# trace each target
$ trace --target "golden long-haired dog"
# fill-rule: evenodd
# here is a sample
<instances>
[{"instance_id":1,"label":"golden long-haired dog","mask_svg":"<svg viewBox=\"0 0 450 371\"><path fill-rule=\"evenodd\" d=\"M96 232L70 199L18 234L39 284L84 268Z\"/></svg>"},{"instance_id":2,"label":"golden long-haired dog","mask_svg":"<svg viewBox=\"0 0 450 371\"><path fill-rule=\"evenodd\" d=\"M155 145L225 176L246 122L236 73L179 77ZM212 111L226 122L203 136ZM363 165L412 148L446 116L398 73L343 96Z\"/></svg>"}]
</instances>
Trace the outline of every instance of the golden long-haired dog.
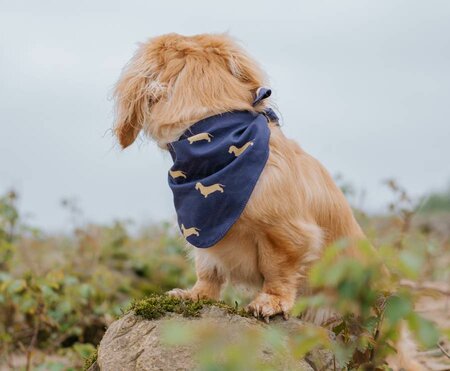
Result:
<instances>
[{"instance_id":1,"label":"golden long-haired dog","mask_svg":"<svg viewBox=\"0 0 450 371\"><path fill-rule=\"evenodd\" d=\"M250 198L241 216L221 241L211 248L203 249L193 248L198 281L190 290L174 289L168 294L184 298L205 298L218 299L226 281L256 287L259 291L247 308L252 313L265 319L277 314L288 315L298 295L307 291L305 277L311 264L319 258L325 248L336 240L344 238L353 243L365 237L348 203L328 172L317 160L305 152L293 141L287 138L276 123L270 122L270 155ZM193 124L207 117L231 111L263 112L269 104L266 99L254 107L252 103L258 88L265 85L266 79L260 68L229 36L205 34L193 36L168 34L151 39L142 45L124 69L115 89L116 111L115 134L123 148L131 145L142 131L157 142L162 149L168 149L168 144L176 140ZM319 323L327 319L321 314L309 319Z\"/></svg>"}]
</instances>

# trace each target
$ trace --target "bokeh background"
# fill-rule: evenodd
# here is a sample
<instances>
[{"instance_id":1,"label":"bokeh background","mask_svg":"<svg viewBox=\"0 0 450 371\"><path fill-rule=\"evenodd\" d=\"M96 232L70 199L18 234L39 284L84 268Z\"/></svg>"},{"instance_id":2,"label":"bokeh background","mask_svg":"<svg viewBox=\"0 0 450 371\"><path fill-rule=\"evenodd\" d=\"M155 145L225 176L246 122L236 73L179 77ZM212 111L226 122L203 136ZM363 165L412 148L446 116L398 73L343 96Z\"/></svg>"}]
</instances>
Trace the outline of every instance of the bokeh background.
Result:
<instances>
[{"instance_id":1,"label":"bokeh background","mask_svg":"<svg viewBox=\"0 0 450 371\"><path fill-rule=\"evenodd\" d=\"M350 201L357 218L377 252L362 265L353 261L321 260L314 269L317 284L326 286L327 300L347 321L357 310L370 314L365 325L372 328L375 320L382 336L364 332L343 343L336 354L350 361L354 350L369 339L373 344L372 368L382 364L398 332L399 318L405 319L420 343L421 361L428 369L450 369L450 364L440 347L450 353L450 285L450 2L445 0L425 1L414 0L270 1L115 1L10 1L0 0L0 370L80 370L86 357L93 354L108 325L133 305L147 305L143 297L160 294L175 287L187 288L195 282L195 272L177 228L167 174L172 160L146 137L122 152L112 136L113 109L110 97L114 83L139 42L164 33L194 34L208 32L227 32L239 40L267 73L285 133L326 166ZM259 367L251 344L237 344L240 352L227 360L242 365L244 357L251 370ZM323 338L314 333L300 336L292 352L306 354L312 344L323 344ZM250 297L228 287L223 295L226 302L244 307ZM391 272L388 290L378 285L388 277L380 274L382 263ZM374 297L390 303L390 313L375 306ZM325 298L305 297L302 305L312 305ZM384 296L387 291L402 286L399 296ZM202 370L217 369L209 357ZM341 330L355 325L344 321L335 327ZM220 370L237 370L236 365L227 364ZM214 338L205 338L204 343L214 344Z\"/></svg>"},{"instance_id":2,"label":"bokeh background","mask_svg":"<svg viewBox=\"0 0 450 371\"><path fill-rule=\"evenodd\" d=\"M106 222L116 217L152 221L172 218L174 214L171 195L165 179L171 158L146 139L122 153L116 146L110 130L113 119L112 102L108 98L122 68L136 48L136 44L156 35L171 32L190 34L209 32L227 32L238 39L269 75L274 99L282 116L285 132L325 165L333 175L341 174L365 195L359 200L360 206L371 212L380 212L391 197L382 181L393 176L414 195L423 195L431 190L445 190L450 180L450 122L450 5L448 1L341 1L337 2L291 1L189 1L94 1L61 2L45 1L0 1L0 82L1 139L0 144L0 190L15 189L21 194L20 209L33 224L48 230L66 230L68 221L60 207L61 198L75 198L89 221Z\"/></svg>"}]
</instances>

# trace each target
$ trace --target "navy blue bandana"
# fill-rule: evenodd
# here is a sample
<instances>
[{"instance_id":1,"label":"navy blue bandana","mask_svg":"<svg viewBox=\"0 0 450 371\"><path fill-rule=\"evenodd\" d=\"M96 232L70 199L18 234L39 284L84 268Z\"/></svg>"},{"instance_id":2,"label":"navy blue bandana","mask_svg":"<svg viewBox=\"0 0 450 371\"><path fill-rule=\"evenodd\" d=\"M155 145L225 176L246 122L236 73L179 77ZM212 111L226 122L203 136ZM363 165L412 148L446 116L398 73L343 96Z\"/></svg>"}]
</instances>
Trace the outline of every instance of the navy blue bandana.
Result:
<instances>
[{"instance_id":1,"label":"navy blue bandana","mask_svg":"<svg viewBox=\"0 0 450 371\"><path fill-rule=\"evenodd\" d=\"M240 216L246 205L269 156L269 145L270 131L268 125L268 120L277 121L277 115L269 108L264 113L258 114L246 111L235 111L209 117L194 124L176 141L169 145L170 151L174 164L169 172L168 178L173 194L180 230L187 241L195 247L204 248L210 247L220 241ZM259 88L254 105L271 95L270 89Z\"/></svg>"}]
</instances>

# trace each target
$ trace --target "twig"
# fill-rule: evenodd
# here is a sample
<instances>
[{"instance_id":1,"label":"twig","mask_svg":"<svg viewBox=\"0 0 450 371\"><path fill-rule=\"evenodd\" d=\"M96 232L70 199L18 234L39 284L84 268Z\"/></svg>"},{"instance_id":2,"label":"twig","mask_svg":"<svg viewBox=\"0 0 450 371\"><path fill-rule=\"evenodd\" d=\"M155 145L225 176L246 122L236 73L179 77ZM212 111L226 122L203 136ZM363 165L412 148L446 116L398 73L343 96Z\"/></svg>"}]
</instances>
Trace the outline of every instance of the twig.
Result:
<instances>
[{"instance_id":1,"label":"twig","mask_svg":"<svg viewBox=\"0 0 450 371\"><path fill-rule=\"evenodd\" d=\"M39 331L41 319L41 315L43 307L44 306L41 302L38 306L36 313L36 317L34 329L32 338L26 352L26 371L30 371L31 367L31 363L32 353L36 343Z\"/></svg>"},{"instance_id":2,"label":"twig","mask_svg":"<svg viewBox=\"0 0 450 371\"><path fill-rule=\"evenodd\" d=\"M386 302L386 298L384 298L380 305L380 306L376 308L380 311L378 323L377 323L375 331L373 338L375 342L377 341L380 334L380 329L382 325L382 323L384 319ZM369 358L371 362L373 361L375 354L375 346L370 350L370 354Z\"/></svg>"},{"instance_id":3,"label":"twig","mask_svg":"<svg viewBox=\"0 0 450 371\"><path fill-rule=\"evenodd\" d=\"M435 348L430 350L419 352L418 351L418 355L422 357L430 357L441 356L442 353L440 349L439 348Z\"/></svg>"},{"instance_id":4,"label":"twig","mask_svg":"<svg viewBox=\"0 0 450 371\"><path fill-rule=\"evenodd\" d=\"M438 342L437 345L442 352L446 357L450 359L450 355Z\"/></svg>"},{"instance_id":5,"label":"twig","mask_svg":"<svg viewBox=\"0 0 450 371\"><path fill-rule=\"evenodd\" d=\"M400 281L400 285L406 287L417 290L427 290L434 291L440 293L444 295L450 295L450 287L443 283L433 282L427 282L419 283L409 280L403 279Z\"/></svg>"}]
</instances>

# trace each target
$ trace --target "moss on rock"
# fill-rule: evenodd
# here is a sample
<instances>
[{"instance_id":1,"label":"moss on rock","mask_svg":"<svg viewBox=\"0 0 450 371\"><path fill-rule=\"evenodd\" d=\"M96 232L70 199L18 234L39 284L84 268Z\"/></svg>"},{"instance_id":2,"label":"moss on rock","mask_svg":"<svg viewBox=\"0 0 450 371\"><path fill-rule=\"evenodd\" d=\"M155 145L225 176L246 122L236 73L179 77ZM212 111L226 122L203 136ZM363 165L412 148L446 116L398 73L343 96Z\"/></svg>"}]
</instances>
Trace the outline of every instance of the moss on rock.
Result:
<instances>
[{"instance_id":1,"label":"moss on rock","mask_svg":"<svg viewBox=\"0 0 450 371\"><path fill-rule=\"evenodd\" d=\"M174 313L183 315L185 317L199 317L202 309L206 306L214 306L223 309L228 313L245 317L250 316L243 310L245 309L230 306L221 301L200 299L196 301L172 297L165 294L161 295L157 294L153 294L143 299L134 301L130 306L129 310L134 311L138 315L150 320L158 319L164 316L168 313Z\"/></svg>"},{"instance_id":2,"label":"moss on rock","mask_svg":"<svg viewBox=\"0 0 450 371\"><path fill-rule=\"evenodd\" d=\"M88 371L94 364L97 360L98 356L98 348L96 348L85 360L83 368L83 371Z\"/></svg>"}]
</instances>

